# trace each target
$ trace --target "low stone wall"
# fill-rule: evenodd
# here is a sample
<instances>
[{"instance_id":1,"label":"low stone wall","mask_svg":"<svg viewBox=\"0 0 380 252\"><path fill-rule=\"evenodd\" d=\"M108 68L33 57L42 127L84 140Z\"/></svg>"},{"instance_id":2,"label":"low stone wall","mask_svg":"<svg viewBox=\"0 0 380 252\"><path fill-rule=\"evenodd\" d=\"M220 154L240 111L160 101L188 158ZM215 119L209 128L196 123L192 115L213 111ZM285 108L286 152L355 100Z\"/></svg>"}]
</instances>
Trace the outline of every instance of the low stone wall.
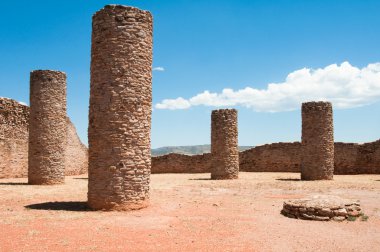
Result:
<instances>
[{"instance_id":1,"label":"low stone wall","mask_svg":"<svg viewBox=\"0 0 380 252\"><path fill-rule=\"evenodd\" d=\"M355 202L344 200L340 198L336 197L323 195L324 196L316 196L312 198L305 199L291 200L285 201L281 213L285 216L292 218L302 219L306 220L327 221L333 220L336 221L343 221L351 217L351 220L355 220L359 216L363 215L360 205L357 201Z\"/></svg>"},{"instance_id":2,"label":"low stone wall","mask_svg":"<svg viewBox=\"0 0 380 252\"><path fill-rule=\"evenodd\" d=\"M260 146L241 152L240 153L240 171L251 172L300 172L300 167L301 157L300 153L301 149L301 142L294 142L292 143L280 143L268 144Z\"/></svg>"},{"instance_id":3,"label":"low stone wall","mask_svg":"<svg viewBox=\"0 0 380 252\"><path fill-rule=\"evenodd\" d=\"M191 156L182 154L171 153L163 156L152 157L152 167L151 172L154 173L206 173L211 172L211 153L208 153L199 155L195 155Z\"/></svg>"},{"instance_id":4,"label":"low stone wall","mask_svg":"<svg viewBox=\"0 0 380 252\"><path fill-rule=\"evenodd\" d=\"M7 178L26 177L28 172L28 131L29 107L21 104L11 99L4 98L0 98L0 178ZM76 133L76 129L67 117L67 124L68 128L67 133L68 145L67 143L65 162L65 175L75 175L82 174L87 172L87 164L88 160L87 151L87 147L82 144Z\"/></svg>"},{"instance_id":5,"label":"low stone wall","mask_svg":"<svg viewBox=\"0 0 380 252\"><path fill-rule=\"evenodd\" d=\"M239 153L240 166L240 171L249 172L300 172L301 156L301 142L294 142L292 143L280 143L268 144L260 146ZM374 142L362 144L344 143L335 143L334 151L335 161L334 174L380 174L380 140ZM152 173L207 173L211 171L211 154L196 155L192 156L172 153L167 155L155 157L152 158Z\"/></svg>"}]
</instances>

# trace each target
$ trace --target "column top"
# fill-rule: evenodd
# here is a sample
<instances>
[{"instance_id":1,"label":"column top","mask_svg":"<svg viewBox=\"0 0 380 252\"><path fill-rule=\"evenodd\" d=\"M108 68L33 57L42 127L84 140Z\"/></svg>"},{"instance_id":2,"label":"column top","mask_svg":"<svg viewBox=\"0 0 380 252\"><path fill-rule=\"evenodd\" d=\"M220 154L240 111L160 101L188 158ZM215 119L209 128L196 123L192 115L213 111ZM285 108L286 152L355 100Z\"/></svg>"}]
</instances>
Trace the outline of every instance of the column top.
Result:
<instances>
[{"instance_id":1,"label":"column top","mask_svg":"<svg viewBox=\"0 0 380 252\"><path fill-rule=\"evenodd\" d=\"M332 107L332 103L327 101L312 101L310 102L306 102L302 103L302 110L314 110L331 109Z\"/></svg>"},{"instance_id":2,"label":"column top","mask_svg":"<svg viewBox=\"0 0 380 252\"><path fill-rule=\"evenodd\" d=\"M111 11L115 11L120 10L124 11L141 13L142 14L152 16L152 14L148 11L146 10L142 10L136 7L129 6L123 5L113 4L109 4L107 5L106 5L101 9L98 11L94 13L93 17L100 13L108 10Z\"/></svg>"},{"instance_id":3,"label":"column top","mask_svg":"<svg viewBox=\"0 0 380 252\"><path fill-rule=\"evenodd\" d=\"M66 75L66 73L62 71L54 70L43 70L40 69L36 70L32 70L30 73L34 75L35 74L49 74L47 73L56 74L62 74Z\"/></svg>"}]
</instances>

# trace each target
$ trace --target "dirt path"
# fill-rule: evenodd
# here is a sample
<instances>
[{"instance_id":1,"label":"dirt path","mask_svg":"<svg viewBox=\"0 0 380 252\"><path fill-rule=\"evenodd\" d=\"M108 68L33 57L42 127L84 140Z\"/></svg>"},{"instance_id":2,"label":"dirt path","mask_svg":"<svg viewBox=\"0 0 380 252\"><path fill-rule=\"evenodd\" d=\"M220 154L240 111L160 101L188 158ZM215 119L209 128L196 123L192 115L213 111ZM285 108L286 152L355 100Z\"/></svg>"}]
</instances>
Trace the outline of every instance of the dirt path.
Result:
<instances>
[{"instance_id":1,"label":"dirt path","mask_svg":"<svg viewBox=\"0 0 380 252\"><path fill-rule=\"evenodd\" d=\"M300 174L282 173L241 173L238 181L208 181L209 174L162 174L152 175L152 185L151 204L149 208L133 212L98 212L86 211L87 180L85 176L67 177L65 186L26 186L26 179L0 179L0 251L380 251L380 175L335 176L335 181L304 182L296 180ZM280 215L283 201L290 198L300 198L311 195L325 193L353 200L360 200L363 210L369 217L369 221L342 222L316 222L290 219Z\"/></svg>"}]
</instances>

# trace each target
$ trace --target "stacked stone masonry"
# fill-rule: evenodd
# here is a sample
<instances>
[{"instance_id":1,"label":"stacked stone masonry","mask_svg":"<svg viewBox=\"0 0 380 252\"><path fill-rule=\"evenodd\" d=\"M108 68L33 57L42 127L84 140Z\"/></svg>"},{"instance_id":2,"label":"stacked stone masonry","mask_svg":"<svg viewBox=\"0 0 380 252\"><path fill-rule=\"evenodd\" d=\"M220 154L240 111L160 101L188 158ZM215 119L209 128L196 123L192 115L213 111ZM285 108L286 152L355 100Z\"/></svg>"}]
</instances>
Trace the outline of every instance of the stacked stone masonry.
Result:
<instances>
[{"instance_id":1,"label":"stacked stone masonry","mask_svg":"<svg viewBox=\"0 0 380 252\"><path fill-rule=\"evenodd\" d=\"M237 113L237 110L233 109L222 109L218 110L213 110L211 116L211 163L211 179L237 179L239 171L239 161L238 138Z\"/></svg>"},{"instance_id":2,"label":"stacked stone masonry","mask_svg":"<svg viewBox=\"0 0 380 252\"><path fill-rule=\"evenodd\" d=\"M0 98L0 178L11 178L26 177L28 172L28 147L29 125L29 107L21 104L13 100L5 98ZM71 122L68 117L66 117L67 135L68 142L65 148L65 175L79 175L87 172L87 165L88 159L86 146L82 144L78 137L74 126Z\"/></svg>"},{"instance_id":3,"label":"stacked stone masonry","mask_svg":"<svg viewBox=\"0 0 380 252\"><path fill-rule=\"evenodd\" d=\"M240 166L239 170L245 172L300 172L301 158L301 142L294 142L292 143L276 143L259 146L240 152L239 156ZM380 140L362 144L336 142L334 147L335 157L334 174L342 175L347 174L380 174ZM167 155L152 157L152 173L207 173L211 172L211 162L210 153L192 156L172 153Z\"/></svg>"},{"instance_id":4,"label":"stacked stone masonry","mask_svg":"<svg viewBox=\"0 0 380 252\"><path fill-rule=\"evenodd\" d=\"M65 173L65 150L67 143L66 106L66 74L58 71L44 70L37 70L30 73L30 111L29 126L28 184L57 184L64 183Z\"/></svg>"},{"instance_id":5,"label":"stacked stone masonry","mask_svg":"<svg viewBox=\"0 0 380 252\"><path fill-rule=\"evenodd\" d=\"M332 106L330 102L308 102L302 104L302 138L301 161L301 180L329 180L333 179L334 169L334 146Z\"/></svg>"},{"instance_id":6,"label":"stacked stone masonry","mask_svg":"<svg viewBox=\"0 0 380 252\"><path fill-rule=\"evenodd\" d=\"M91 63L91 80L89 126L89 180L88 201L90 208L98 210L131 210L146 207L149 201L149 189L151 166L150 141L152 98L152 17L149 12L130 7L118 5L107 5L93 16Z\"/></svg>"},{"instance_id":7,"label":"stacked stone masonry","mask_svg":"<svg viewBox=\"0 0 380 252\"><path fill-rule=\"evenodd\" d=\"M318 196L317 197L309 199L291 200L284 202L282 211L280 212L285 216L291 218L295 218L299 219L321 221L328 221L332 220L337 221L343 221L349 218L356 218L362 215L362 211L359 202L344 202L342 199L329 196L322 197Z\"/></svg>"}]
</instances>

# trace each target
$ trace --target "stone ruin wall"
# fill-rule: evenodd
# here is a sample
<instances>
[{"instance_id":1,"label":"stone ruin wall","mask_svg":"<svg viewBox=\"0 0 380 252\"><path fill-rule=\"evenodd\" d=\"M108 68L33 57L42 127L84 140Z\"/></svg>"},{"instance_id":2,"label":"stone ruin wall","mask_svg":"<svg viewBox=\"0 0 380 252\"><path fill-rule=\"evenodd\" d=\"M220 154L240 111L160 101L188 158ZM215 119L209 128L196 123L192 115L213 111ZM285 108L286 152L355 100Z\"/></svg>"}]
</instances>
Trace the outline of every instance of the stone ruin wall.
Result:
<instances>
[{"instance_id":1,"label":"stone ruin wall","mask_svg":"<svg viewBox=\"0 0 380 252\"><path fill-rule=\"evenodd\" d=\"M4 98L0 98L0 178L10 178L27 177L28 169L28 135L29 107L21 104L11 99ZM87 164L88 160L87 151L87 147L82 143L77 135L75 127L71 122L69 118L66 118L67 124L67 134L68 144L66 149L65 166L65 175L77 175L87 173Z\"/></svg>"},{"instance_id":2,"label":"stone ruin wall","mask_svg":"<svg viewBox=\"0 0 380 252\"><path fill-rule=\"evenodd\" d=\"M193 156L181 154L173 153L168 154L160 156L152 157L152 168L151 172L154 173L200 173L211 172L211 153L207 153L198 155L193 155Z\"/></svg>"},{"instance_id":3,"label":"stone ruin wall","mask_svg":"<svg viewBox=\"0 0 380 252\"><path fill-rule=\"evenodd\" d=\"M13 100L5 98L0 98L0 178L25 177L27 176L28 160L28 130L29 108Z\"/></svg>"},{"instance_id":4,"label":"stone ruin wall","mask_svg":"<svg viewBox=\"0 0 380 252\"><path fill-rule=\"evenodd\" d=\"M298 141L293 143L278 143L268 144L260 146L247 150L240 152L240 170L247 172L281 172L285 171L290 172L300 172L300 155L301 145Z\"/></svg>"},{"instance_id":5,"label":"stone ruin wall","mask_svg":"<svg viewBox=\"0 0 380 252\"><path fill-rule=\"evenodd\" d=\"M301 142L294 142L292 143L276 143L259 146L239 153L240 167L240 171L247 172L300 172L301 156ZM344 143L338 142L334 144L335 154L335 163L334 174L342 175L345 174L380 174L380 140L364 144L348 143ZM172 153L167 155L152 157L152 173L207 173L211 172L211 162L210 153L192 156Z\"/></svg>"},{"instance_id":6,"label":"stone ruin wall","mask_svg":"<svg viewBox=\"0 0 380 252\"><path fill-rule=\"evenodd\" d=\"M27 177L28 139L28 129L29 107L10 99L0 98L0 178ZM292 143L277 143L262 145L239 153L240 165L240 171L247 172L300 172L300 154L301 142L296 142ZM334 146L335 165L334 174L380 174L380 140L362 144L336 142ZM211 172L211 154L207 153L200 155L187 155L171 153L171 154L154 157L152 159L152 173L207 173ZM68 127L68 146L66 150L66 164L65 175L75 175L87 173L87 148L81 143L74 126L67 117Z\"/></svg>"}]
</instances>

